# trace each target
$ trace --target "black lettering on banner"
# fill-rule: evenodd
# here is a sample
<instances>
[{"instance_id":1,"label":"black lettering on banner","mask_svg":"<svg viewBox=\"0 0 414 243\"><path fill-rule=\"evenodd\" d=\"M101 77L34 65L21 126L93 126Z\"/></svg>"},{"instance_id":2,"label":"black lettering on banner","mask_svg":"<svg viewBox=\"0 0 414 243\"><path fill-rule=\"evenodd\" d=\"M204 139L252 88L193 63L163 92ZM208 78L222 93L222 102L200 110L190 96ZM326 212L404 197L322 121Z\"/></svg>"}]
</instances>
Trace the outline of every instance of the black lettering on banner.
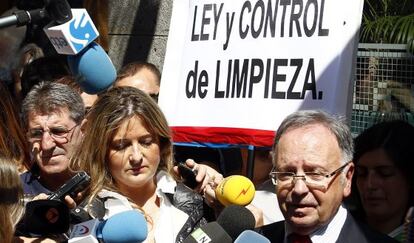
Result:
<instances>
[{"instance_id":1,"label":"black lettering on banner","mask_svg":"<svg viewBox=\"0 0 414 243\"><path fill-rule=\"evenodd\" d=\"M187 98L196 98L197 94L197 90L198 92L198 96L201 98L205 98L207 94L208 90L204 87L208 87L208 76L207 72L203 69L200 73L200 75L198 78L198 61L195 61L195 65L194 70L192 70L188 73L186 81L186 94Z\"/></svg>"},{"instance_id":2,"label":"black lettering on banner","mask_svg":"<svg viewBox=\"0 0 414 243\"><path fill-rule=\"evenodd\" d=\"M250 1L246 1L243 5L241 11L239 22L239 29L240 37L241 39L245 39L247 36L249 29L249 25L246 25L246 27L243 31L242 22L243 24L243 19L246 8L249 14L251 11L251 5Z\"/></svg>"},{"instance_id":3,"label":"black lettering on banner","mask_svg":"<svg viewBox=\"0 0 414 243\"><path fill-rule=\"evenodd\" d=\"M232 93L231 97L234 98L235 96L235 91L237 91L236 97L240 99L241 92L243 91L242 99L246 97L246 95L247 79L248 73L249 59L244 59L243 62L241 73L239 73L240 68L239 66L240 60L236 59L234 61L233 74ZM230 74L231 73L227 74L230 75Z\"/></svg>"},{"instance_id":4,"label":"black lettering on banner","mask_svg":"<svg viewBox=\"0 0 414 243\"><path fill-rule=\"evenodd\" d=\"M272 12L273 7L272 6L272 1L270 0L268 0L268 4L267 7L265 24L264 29L264 35L262 36L266 37L267 35L267 30L269 29L271 33L271 38L275 37L276 27L276 22L279 0L276 0L274 12Z\"/></svg>"},{"instance_id":5,"label":"black lettering on banner","mask_svg":"<svg viewBox=\"0 0 414 243\"><path fill-rule=\"evenodd\" d=\"M277 34L282 38L286 36L289 37L312 37L316 32L316 28L318 25L318 36L329 36L329 29L323 27L324 4L326 0L297 0L266 0L248 1L246 0L243 4L240 12L239 21L239 30L240 38L244 39L249 35L255 39L261 36L274 38ZM289 28L289 32L285 32L285 28Z\"/></svg>"},{"instance_id":6,"label":"black lettering on banner","mask_svg":"<svg viewBox=\"0 0 414 243\"><path fill-rule=\"evenodd\" d=\"M318 4L317 0L308 0L305 7L304 16L304 20L303 24L305 35L308 37L312 36L314 33L316 28L318 11ZM314 15L311 28L309 30L308 26L308 23L307 23L309 7L311 6L312 3L314 7Z\"/></svg>"},{"instance_id":7,"label":"black lettering on banner","mask_svg":"<svg viewBox=\"0 0 414 243\"><path fill-rule=\"evenodd\" d=\"M226 41L224 45L223 46L223 50L226 50L228 46L232 29L234 20L235 13L233 12L231 15L231 17L229 17L229 13L226 13Z\"/></svg>"},{"instance_id":8,"label":"black lettering on banner","mask_svg":"<svg viewBox=\"0 0 414 243\"><path fill-rule=\"evenodd\" d=\"M209 39L209 35L208 34L204 34L204 29L205 25L209 25L210 23L210 18L207 18L206 16L206 12L211 10L212 8L212 4L206 4L205 6L204 4L203 15L201 25L201 29L200 40L207 40Z\"/></svg>"},{"instance_id":9,"label":"black lettering on banner","mask_svg":"<svg viewBox=\"0 0 414 243\"><path fill-rule=\"evenodd\" d=\"M227 76L226 91L226 98L229 98L230 91L229 91L230 89L231 77L230 73L231 75L232 65L232 60L229 60L228 65Z\"/></svg>"},{"instance_id":10,"label":"black lettering on banner","mask_svg":"<svg viewBox=\"0 0 414 243\"><path fill-rule=\"evenodd\" d=\"M300 17L302 16L303 4L302 0L293 0L291 10L291 14L289 32L289 37L292 37L293 35L293 21L296 24L297 36L300 37L302 36L301 31L299 20ZM295 11L295 6L299 6L299 10L296 14Z\"/></svg>"},{"instance_id":11,"label":"black lettering on banner","mask_svg":"<svg viewBox=\"0 0 414 243\"><path fill-rule=\"evenodd\" d=\"M208 75L206 70L202 70L204 71L201 71L199 81L198 90L200 98L202 98L202 99L206 97L208 90L207 91L208 83Z\"/></svg>"},{"instance_id":12,"label":"black lettering on banner","mask_svg":"<svg viewBox=\"0 0 414 243\"><path fill-rule=\"evenodd\" d=\"M275 90L277 89L277 82L285 82L286 80L286 75L282 74L278 74L278 67L281 66L287 66L288 60L286 59L275 59L274 62L273 79L272 94L271 98L274 99L285 99L285 92Z\"/></svg>"},{"instance_id":13,"label":"black lettering on banner","mask_svg":"<svg viewBox=\"0 0 414 243\"><path fill-rule=\"evenodd\" d=\"M222 10L224 3L221 3L218 13L217 10L217 6L218 5L214 4L214 29L213 40L216 40L216 36L218 24L219 20Z\"/></svg>"},{"instance_id":14,"label":"black lettering on banner","mask_svg":"<svg viewBox=\"0 0 414 243\"><path fill-rule=\"evenodd\" d=\"M213 97L218 98L224 98L224 95L225 91L219 91L219 85L220 69L220 60L217 60L216 71L216 75L215 92L215 96Z\"/></svg>"},{"instance_id":15,"label":"black lettering on banner","mask_svg":"<svg viewBox=\"0 0 414 243\"><path fill-rule=\"evenodd\" d=\"M195 6L194 11L193 26L192 30L191 41L198 41L199 39L199 35L197 34L195 34L196 19L197 15L197 6Z\"/></svg>"},{"instance_id":16,"label":"black lettering on banner","mask_svg":"<svg viewBox=\"0 0 414 243\"><path fill-rule=\"evenodd\" d=\"M283 9L281 21L281 28L280 32L281 30L280 36L283 37L284 37L284 27L285 23L286 11L287 6L291 4L291 1L289 0L282 0L280 1L280 5L281 5Z\"/></svg>"},{"instance_id":17,"label":"black lettering on banner","mask_svg":"<svg viewBox=\"0 0 414 243\"><path fill-rule=\"evenodd\" d=\"M221 3L221 4L218 10L217 8L217 4L207 4L203 5L203 12L201 20L201 27L200 34L196 33L197 12L198 6L195 6L194 11L193 24L191 37L191 41L204 41L209 40L210 35L207 33L205 33L205 27L211 24L211 18L207 16L212 9L213 11L213 40L217 39L216 38L217 33L217 29L220 17L223 7L224 3Z\"/></svg>"},{"instance_id":18,"label":"black lettering on banner","mask_svg":"<svg viewBox=\"0 0 414 243\"><path fill-rule=\"evenodd\" d=\"M316 80L314 66L314 59L312 58L310 58L306 73L305 78L305 80L302 91L302 95L301 98L304 99L305 97L305 92L308 90L312 92L312 99L316 99ZM321 91L320 93L320 97L322 97ZM310 81L309 79L310 77Z\"/></svg>"},{"instance_id":19,"label":"black lettering on banner","mask_svg":"<svg viewBox=\"0 0 414 243\"><path fill-rule=\"evenodd\" d=\"M269 98L269 92L271 99L282 99L297 100L304 99L307 91L312 92L312 99L322 99L324 92L316 90L316 79L314 62L313 58L305 61L301 58L291 59L266 59L266 64L263 59L254 58L252 59L231 59L227 61L227 73L221 76L221 61L217 59L216 68L216 76L214 98L253 98L254 93L254 89L263 89L263 98ZM200 76L197 76L198 70L198 62L196 61L194 71L190 71L187 80L187 93L194 97L199 96L203 99L206 95L207 89L202 89L208 85L208 76L205 70L201 71ZM227 75L225 89L222 85L220 90L220 78L223 78ZM294 91L297 86L299 77L306 76L299 82L302 86L300 91ZM279 82L288 82L286 88L282 88ZM288 76L288 75L281 70L293 70L287 73L294 73ZM304 67L304 62L307 62L306 71ZM257 85L261 83L262 81L262 85ZM306 73L303 75L299 74Z\"/></svg>"},{"instance_id":20,"label":"black lettering on banner","mask_svg":"<svg viewBox=\"0 0 414 243\"><path fill-rule=\"evenodd\" d=\"M252 98L253 89L253 85L256 83L258 83L262 80L263 74L263 61L260 59L252 59L251 63L250 74L249 93L248 98ZM257 75L256 75L254 71L258 69L259 71Z\"/></svg>"},{"instance_id":21,"label":"black lettering on banner","mask_svg":"<svg viewBox=\"0 0 414 243\"><path fill-rule=\"evenodd\" d=\"M264 98L268 98L269 92L269 87L270 71L271 59L267 59L266 66L265 83L264 94Z\"/></svg>"},{"instance_id":22,"label":"black lettering on banner","mask_svg":"<svg viewBox=\"0 0 414 243\"><path fill-rule=\"evenodd\" d=\"M319 21L318 36L328 36L329 34L329 29L323 29L322 27L323 21L324 5L325 0L321 0L321 9L319 17Z\"/></svg>"},{"instance_id":23,"label":"black lettering on banner","mask_svg":"<svg viewBox=\"0 0 414 243\"><path fill-rule=\"evenodd\" d=\"M303 59L291 59L290 62L290 66L296 66L296 68L295 72L293 76L287 92L287 99L301 99L301 92L293 92L294 87L296 83L296 81L298 77L303 64Z\"/></svg>"},{"instance_id":24,"label":"black lettering on banner","mask_svg":"<svg viewBox=\"0 0 414 243\"><path fill-rule=\"evenodd\" d=\"M255 5L253 9L253 11L251 19L251 25L252 37L256 39L260 34L262 30L263 26L263 22L265 14L264 15L265 11L264 2L261 0L259 0ZM255 29L255 24L254 22L256 18L256 15L258 11L259 11L260 16L259 18L260 22L257 29ZM260 9L260 12L259 10L257 9Z\"/></svg>"}]
</instances>

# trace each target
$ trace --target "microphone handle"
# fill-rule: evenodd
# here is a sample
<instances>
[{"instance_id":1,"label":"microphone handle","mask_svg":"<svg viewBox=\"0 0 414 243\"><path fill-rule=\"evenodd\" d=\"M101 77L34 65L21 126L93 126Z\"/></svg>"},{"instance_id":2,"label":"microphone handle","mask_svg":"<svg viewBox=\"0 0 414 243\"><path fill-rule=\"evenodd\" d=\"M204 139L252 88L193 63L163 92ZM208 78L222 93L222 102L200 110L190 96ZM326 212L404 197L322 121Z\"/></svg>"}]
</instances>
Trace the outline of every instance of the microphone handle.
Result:
<instances>
[{"instance_id":1,"label":"microphone handle","mask_svg":"<svg viewBox=\"0 0 414 243\"><path fill-rule=\"evenodd\" d=\"M19 27L27 24L33 22L35 22L46 17L47 15L46 11L43 9L37 9L28 11L20 10L13 13L13 15L1 18L0 19L0 28L5 28L11 26L15 26Z\"/></svg>"}]
</instances>

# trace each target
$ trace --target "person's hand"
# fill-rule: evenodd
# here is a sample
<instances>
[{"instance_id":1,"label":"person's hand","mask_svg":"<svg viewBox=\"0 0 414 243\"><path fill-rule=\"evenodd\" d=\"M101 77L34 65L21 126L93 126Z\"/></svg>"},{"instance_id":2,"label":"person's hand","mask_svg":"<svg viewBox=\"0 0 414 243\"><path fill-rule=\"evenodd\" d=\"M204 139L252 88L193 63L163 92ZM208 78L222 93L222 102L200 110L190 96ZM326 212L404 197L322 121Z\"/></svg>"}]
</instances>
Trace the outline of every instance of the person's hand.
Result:
<instances>
[{"instance_id":1,"label":"person's hand","mask_svg":"<svg viewBox=\"0 0 414 243\"><path fill-rule=\"evenodd\" d=\"M81 193L79 193L77 197L74 199L68 195L65 196L65 198L64 203L71 209L76 208L77 205L76 202L77 199L82 197ZM37 195L32 199L35 200L46 200L48 199L48 195L44 193L41 193Z\"/></svg>"},{"instance_id":2,"label":"person's hand","mask_svg":"<svg viewBox=\"0 0 414 243\"><path fill-rule=\"evenodd\" d=\"M57 243L60 241L49 238L46 238L30 237L16 236L18 237L14 237L13 242L14 243Z\"/></svg>"},{"instance_id":3,"label":"person's hand","mask_svg":"<svg viewBox=\"0 0 414 243\"><path fill-rule=\"evenodd\" d=\"M196 180L199 184L194 190L208 197L211 197L211 199L215 200L215 195L214 190L217 186L223 179L223 176L217 171L208 165L196 163L195 161L191 159L187 159L185 163L191 169L196 173ZM174 169L177 174L179 174L177 166L174 166Z\"/></svg>"},{"instance_id":4,"label":"person's hand","mask_svg":"<svg viewBox=\"0 0 414 243\"><path fill-rule=\"evenodd\" d=\"M263 211L260 209L256 207L251 204L244 206L254 215L255 221L255 228L256 228L260 227L264 225L264 218Z\"/></svg>"}]
</instances>

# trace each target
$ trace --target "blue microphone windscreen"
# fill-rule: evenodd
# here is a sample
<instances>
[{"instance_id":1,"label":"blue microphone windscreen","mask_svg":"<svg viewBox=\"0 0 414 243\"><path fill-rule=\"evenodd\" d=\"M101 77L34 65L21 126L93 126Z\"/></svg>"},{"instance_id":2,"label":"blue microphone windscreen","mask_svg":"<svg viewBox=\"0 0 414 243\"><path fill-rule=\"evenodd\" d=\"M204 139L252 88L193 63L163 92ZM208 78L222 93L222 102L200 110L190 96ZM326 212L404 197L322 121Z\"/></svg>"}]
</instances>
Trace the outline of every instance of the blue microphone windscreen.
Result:
<instances>
[{"instance_id":1,"label":"blue microphone windscreen","mask_svg":"<svg viewBox=\"0 0 414 243\"><path fill-rule=\"evenodd\" d=\"M238 236L234 242L235 243L268 243L272 242L270 240L254 231L250 230L245 230L247 231L244 231Z\"/></svg>"},{"instance_id":2,"label":"blue microphone windscreen","mask_svg":"<svg viewBox=\"0 0 414 243\"><path fill-rule=\"evenodd\" d=\"M76 55L70 55L67 57L68 63L72 73L83 90L87 93L92 94L96 94L109 88L116 79L116 71L114 66L112 62L107 54L103 48L94 42L93 42L85 48L85 49Z\"/></svg>"},{"instance_id":3,"label":"blue microphone windscreen","mask_svg":"<svg viewBox=\"0 0 414 243\"><path fill-rule=\"evenodd\" d=\"M103 242L108 243L135 243L144 241L147 237L148 230L147 229L147 223L144 217L141 213L136 210L131 210L116 214L106 220L106 221L102 227L102 238Z\"/></svg>"}]
</instances>

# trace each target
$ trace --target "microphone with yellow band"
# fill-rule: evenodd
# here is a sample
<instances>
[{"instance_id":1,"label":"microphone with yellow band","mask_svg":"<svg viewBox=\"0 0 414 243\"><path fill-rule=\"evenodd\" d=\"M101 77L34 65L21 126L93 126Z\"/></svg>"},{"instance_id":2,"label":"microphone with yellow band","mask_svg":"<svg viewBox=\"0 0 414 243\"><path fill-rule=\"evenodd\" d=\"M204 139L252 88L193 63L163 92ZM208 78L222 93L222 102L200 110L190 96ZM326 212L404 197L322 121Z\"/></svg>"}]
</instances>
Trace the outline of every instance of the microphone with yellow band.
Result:
<instances>
[{"instance_id":1,"label":"microphone with yellow band","mask_svg":"<svg viewBox=\"0 0 414 243\"><path fill-rule=\"evenodd\" d=\"M216 197L220 203L225 206L232 205L237 205L244 206L249 204L253 200L255 193L255 187L251 180L244 176L240 175L233 175L223 179L220 184L216 187L215 192Z\"/></svg>"}]
</instances>

